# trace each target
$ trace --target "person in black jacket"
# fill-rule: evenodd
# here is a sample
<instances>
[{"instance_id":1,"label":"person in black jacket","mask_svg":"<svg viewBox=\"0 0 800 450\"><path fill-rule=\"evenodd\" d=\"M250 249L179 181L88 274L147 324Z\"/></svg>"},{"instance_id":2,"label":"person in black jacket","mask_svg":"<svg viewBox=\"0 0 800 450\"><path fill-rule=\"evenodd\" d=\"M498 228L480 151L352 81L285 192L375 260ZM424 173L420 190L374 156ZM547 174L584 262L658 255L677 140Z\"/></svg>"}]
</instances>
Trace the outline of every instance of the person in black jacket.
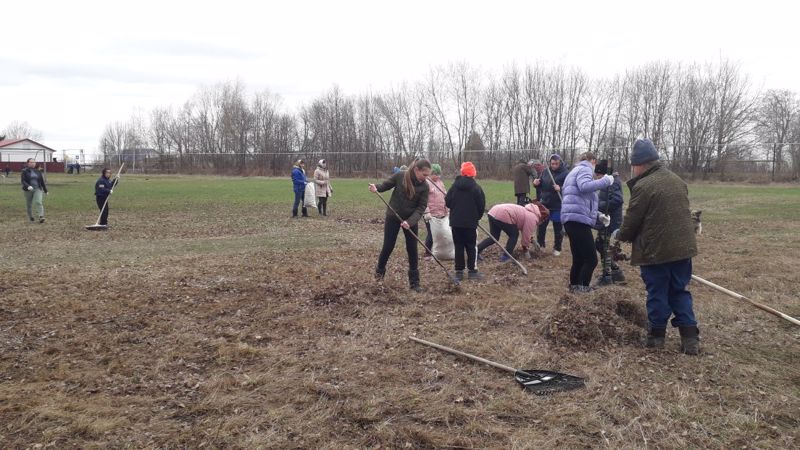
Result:
<instances>
[{"instance_id":1,"label":"person in black jacket","mask_svg":"<svg viewBox=\"0 0 800 450\"><path fill-rule=\"evenodd\" d=\"M95 183L95 193L97 206L101 211L100 219L98 224L108 226L108 215L110 207L107 201L109 195L113 193L113 188L115 185L116 179L110 179L111 171L109 168L103 168L101 176Z\"/></svg>"},{"instance_id":2,"label":"person in black jacket","mask_svg":"<svg viewBox=\"0 0 800 450\"><path fill-rule=\"evenodd\" d=\"M385 216L383 245L375 271L375 278L380 281L385 277L386 265L395 245L399 231L403 229L409 265L408 274L410 289L416 292L421 292L418 264L418 243L411 232L418 236L418 222L422 217L427 206L429 189L426 179L431 173L431 163L425 159L418 159L406 171L399 171L379 185L369 184L369 190L375 194L393 189L387 210ZM395 212L402 218L398 219Z\"/></svg>"},{"instance_id":3,"label":"person in black jacket","mask_svg":"<svg viewBox=\"0 0 800 450\"><path fill-rule=\"evenodd\" d=\"M445 204L450 210L450 222L455 250L455 269L456 279L462 280L465 263L464 255L465 251L467 256L468 280L480 280L483 276L476 270L477 250L477 230L478 224L483 215L485 207L485 196L483 190L475 181L476 169L473 163L468 161L463 163L461 167L461 176L457 177L453 185L449 190L445 198Z\"/></svg>"},{"instance_id":4,"label":"person in black jacket","mask_svg":"<svg viewBox=\"0 0 800 450\"><path fill-rule=\"evenodd\" d=\"M38 214L39 223L45 223L43 200L43 195L48 194L44 176L40 170L36 166L35 158L29 158L26 163L27 167L22 170L21 175L21 182L25 197L28 217L31 223L35 221L31 207L36 207Z\"/></svg>"},{"instance_id":5,"label":"person in black jacket","mask_svg":"<svg viewBox=\"0 0 800 450\"><path fill-rule=\"evenodd\" d=\"M553 255L559 256L562 249L563 235L563 228L560 215L561 211L561 188L569 172L558 154L554 154L550 156L549 167L545 169L541 177L534 180L534 184L540 192L541 202L550 212L550 217L539 225L537 233L537 242L541 248L545 248L545 238L549 222L553 221L554 237Z\"/></svg>"},{"instance_id":6,"label":"person in black jacket","mask_svg":"<svg viewBox=\"0 0 800 450\"><path fill-rule=\"evenodd\" d=\"M606 189L601 189L598 193L599 204L598 211L611 217L609 225L605 231L603 225L598 222L597 227L600 231L595 241L595 245L601 259L601 262L605 261L605 253L603 239L603 232L607 231L606 239L609 236L621 226L623 219L623 189L619 178L619 174L610 167L607 160L601 160L595 168L595 173L603 175L609 172L613 172L614 179L613 184ZM612 281L616 283L622 283L626 281L624 275L618 264L612 259L610 260Z\"/></svg>"}]
</instances>

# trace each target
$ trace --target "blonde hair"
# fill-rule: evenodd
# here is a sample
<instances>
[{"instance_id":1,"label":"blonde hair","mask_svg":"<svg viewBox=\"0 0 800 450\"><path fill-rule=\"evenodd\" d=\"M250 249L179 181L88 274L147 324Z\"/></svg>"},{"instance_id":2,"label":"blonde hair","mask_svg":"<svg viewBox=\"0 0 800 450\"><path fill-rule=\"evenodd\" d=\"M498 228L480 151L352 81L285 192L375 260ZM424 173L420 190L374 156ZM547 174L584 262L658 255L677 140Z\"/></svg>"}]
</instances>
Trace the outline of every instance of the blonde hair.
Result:
<instances>
[{"instance_id":1,"label":"blonde hair","mask_svg":"<svg viewBox=\"0 0 800 450\"><path fill-rule=\"evenodd\" d=\"M597 159L596 155L592 152L588 151L583 153L579 156L579 161L590 161L595 160Z\"/></svg>"}]
</instances>

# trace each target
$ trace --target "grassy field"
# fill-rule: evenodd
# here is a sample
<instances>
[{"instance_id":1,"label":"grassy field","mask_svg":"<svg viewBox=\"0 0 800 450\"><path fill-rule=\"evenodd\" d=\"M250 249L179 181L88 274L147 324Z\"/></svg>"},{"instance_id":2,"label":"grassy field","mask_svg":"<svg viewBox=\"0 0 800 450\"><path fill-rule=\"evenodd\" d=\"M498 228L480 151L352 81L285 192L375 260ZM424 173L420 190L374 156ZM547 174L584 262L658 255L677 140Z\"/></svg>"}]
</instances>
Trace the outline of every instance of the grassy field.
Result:
<instances>
[{"instance_id":1,"label":"grassy field","mask_svg":"<svg viewBox=\"0 0 800 450\"><path fill-rule=\"evenodd\" d=\"M328 218L290 219L291 185L287 179L127 175L111 199L110 232L83 231L97 220L92 175L50 175L45 225L26 223L24 198L15 177L0 187L0 448L553 448L798 448L800 439L800 328L701 286L692 286L704 352L696 358L679 354L677 333L670 329L665 351L648 351L639 345L645 291L635 269L624 268L630 282L578 297L566 293L569 251L557 258L546 252L526 264L529 276L498 262L499 250L491 248L481 268L488 280L452 290L438 265L422 262L423 294L408 294L401 238L384 283L373 282L372 273L381 242L384 207L365 187L370 180L335 180ZM694 264L695 274L800 318L800 187L693 183L690 188L693 207L703 210L704 230ZM587 378L587 388L540 398L521 391L509 374L411 343L408 334L453 346L515 367L557 370ZM489 204L513 200L509 183L482 181Z\"/></svg>"}]
</instances>

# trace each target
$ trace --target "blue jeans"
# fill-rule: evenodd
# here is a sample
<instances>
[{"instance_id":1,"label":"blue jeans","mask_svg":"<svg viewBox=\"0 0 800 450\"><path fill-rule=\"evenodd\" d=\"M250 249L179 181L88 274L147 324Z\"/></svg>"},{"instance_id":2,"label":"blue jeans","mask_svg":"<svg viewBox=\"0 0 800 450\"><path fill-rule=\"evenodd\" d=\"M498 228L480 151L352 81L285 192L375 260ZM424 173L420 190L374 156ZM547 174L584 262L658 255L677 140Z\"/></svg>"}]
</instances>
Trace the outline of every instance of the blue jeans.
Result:
<instances>
[{"instance_id":1,"label":"blue jeans","mask_svg":"<svg viewBox=\"0 0 800 450\"><path fill-rule=\"evenodd\" d=\"M307 209L304 204L304 191L298 191L294 191L295 196L294 201L292 212L292 216L297 216L298 210L298 206L302 205L302 215L307 217Z\"/></svg>"},{"instance_id":2,"label":"blue jeans","mask_svg":"<svg viewBox=\"0 0 800 450\"><path fill-rule=\"evenodd\" d=\"M667 327L670 317L674 315L671 322L673 327L695 326L697 325L692 306L693 301L691 294L686 288L691 279L692 271L692 263L691 258L663 264L645 265L640 267L641 277L646 286L647 294L647 304L648 319L651 329L663 329Z\"/></svg>"}]
</instances>

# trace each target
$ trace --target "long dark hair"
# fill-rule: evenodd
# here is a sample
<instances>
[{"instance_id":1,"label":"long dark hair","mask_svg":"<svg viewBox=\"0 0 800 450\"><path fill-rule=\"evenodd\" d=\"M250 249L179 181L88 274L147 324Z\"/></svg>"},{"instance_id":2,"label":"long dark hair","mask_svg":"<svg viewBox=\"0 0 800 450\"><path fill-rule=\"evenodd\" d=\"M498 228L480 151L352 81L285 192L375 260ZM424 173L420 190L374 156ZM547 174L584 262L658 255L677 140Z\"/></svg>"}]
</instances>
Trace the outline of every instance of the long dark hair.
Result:
<instances>
[{"instance_id":1,"label":"long dark hair","mask_svg":"<svg viewBox=\"0 0 800 450\"><path fill-rule=\"evenodd\" d=\"M414 168L421 170L426 168L431 169L431 164L428 160L423 158L419 158L412 162L409 167L406 171L404 175L404 191L408 199L413 199L415 192L412 179L412 172Z\"/></svg>"}]
</instances>

